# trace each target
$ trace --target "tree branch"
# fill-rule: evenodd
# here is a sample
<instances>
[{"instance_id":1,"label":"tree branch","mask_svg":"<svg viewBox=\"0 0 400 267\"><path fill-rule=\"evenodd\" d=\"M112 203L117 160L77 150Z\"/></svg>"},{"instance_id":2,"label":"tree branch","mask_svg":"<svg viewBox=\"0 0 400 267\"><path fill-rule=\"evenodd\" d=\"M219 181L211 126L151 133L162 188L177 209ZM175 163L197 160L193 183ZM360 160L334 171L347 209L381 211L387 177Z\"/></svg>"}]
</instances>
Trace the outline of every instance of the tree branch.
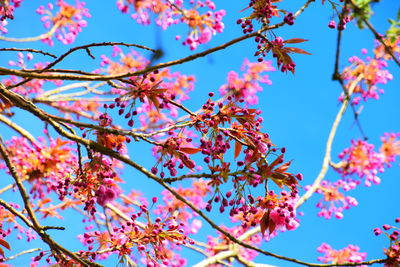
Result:
<instances>
[{"instance_id":1,"label":"tree branch","mask_svg":"<svg viewBox=\"0 0 400 267\"><path fill-rule=\"evenodd\" d=\"M53 25L53 26L48 32L35 37L16 38L4 37L6 36L0 36L0 40L4 41L13 42L32 42L45 39L52 36L58 28L60 26L60 21Z\"/></svg>"},{"instance_id":2,"label":"tree branch","mask_svg":"<svg viewBox=\"0 0 400 267\"><path fill-rule=\"evenodd\" d=\"M336 134L337 128L343 116L350 101L349 98L357 84L363 77L362 73L357 78L351 85L348 92L349 96L343 100L343 103L335 119L328 137L328 140L326 144L325 154L322 166L320 171L311 188L298 200L296 204L296 208L302 205L306 200L310 198L313 194L319 187L321 182L324 178L329 167L331 159L331 150L334 138Z\"/></svg>"}]
</instances>

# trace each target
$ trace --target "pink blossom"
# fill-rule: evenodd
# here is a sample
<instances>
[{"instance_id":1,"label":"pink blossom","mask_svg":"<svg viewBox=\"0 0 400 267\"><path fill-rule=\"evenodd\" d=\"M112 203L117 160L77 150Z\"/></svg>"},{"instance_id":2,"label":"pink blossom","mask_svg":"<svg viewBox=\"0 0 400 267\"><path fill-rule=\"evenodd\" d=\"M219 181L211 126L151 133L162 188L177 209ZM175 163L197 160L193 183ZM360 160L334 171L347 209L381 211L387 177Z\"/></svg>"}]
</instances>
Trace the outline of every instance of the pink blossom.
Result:
<instances>
[{"instance_id":1,"label":"pink blossom","mask_svg":"<svg viewBox=\"0 0 400 267\"><path fill-rule=\"evenodd\" d=\"M81 2L77 0L74 6L68 4L63 0L58 0L56 4L60 9L57 13L53 14L54 6L51 4L47 5L47 9L43 6L41 6L35 11L39 14L44 16L41 19L45 28L53 27L57 25L58 27L56 28L55 35L58 40L64 44L69 44L74 42L77 36L82 30L82 28L87 26L87 22L83 17L90 18L90 14L88 10L85 6L86 2ZM48 37L42 40L42 42L53 45L52 37Z\"/></svg>"},{"instance_id":2,"label":"pink blossom","mask_svg":"<svg viewBox=\"0 0 400 267\"><path fill-rule=\"evenodd\" d=\"M271 85L272 83L267 74L262 75L263 72L272 71L276 70L271 66L271 61L266 61L253 63L248 61L249 60L244 60L241 70L245 72L242 77L239 77L239 74L233 71L229 71L227 79L227 84L222 85L219 90L222 96L226 95L230 92L235 98L239 99L243 98L248 105L253 105L258 103L257 93L263 90L260 83Z\"/></svg>"},{"instance_id":3,"label":"pink blossom","mask_svg":"<svg viewBox=\"0 0 400 267\"><path fill-rule=\"evenodd\" d=\"M329 245L325 243L323 243L319 248L318 246L317 251L326 254L322 257L318 257L318 261L320 261L326 263L334 263L341 264L349 262L352 263L357 262L361 262L365 260L367 253L361 252L359 252L360 248L358 246L350 245L349 245L341 250L335 250Z\"/></svg>"},{"instance_id":4,"label":"pink blossom","mask_svg":"<svg viewBox=\"0 0 400 267\"><path fill-rule=\"evenodd\" d=\"M348 182L344 180L340 180L332 184L331 182L325 181L322 182L319 188L316 192L323 195L323 198L317 203L316 207L322 209L318 212L318 216L323 217L329 219L334 215L338 220L344 218L343 211L359 204L356 199L350 196L346 196L340 192L340 189L344 189L344 192L355 188L356 184L353 182Z\"/></svg>"}]
</instances>

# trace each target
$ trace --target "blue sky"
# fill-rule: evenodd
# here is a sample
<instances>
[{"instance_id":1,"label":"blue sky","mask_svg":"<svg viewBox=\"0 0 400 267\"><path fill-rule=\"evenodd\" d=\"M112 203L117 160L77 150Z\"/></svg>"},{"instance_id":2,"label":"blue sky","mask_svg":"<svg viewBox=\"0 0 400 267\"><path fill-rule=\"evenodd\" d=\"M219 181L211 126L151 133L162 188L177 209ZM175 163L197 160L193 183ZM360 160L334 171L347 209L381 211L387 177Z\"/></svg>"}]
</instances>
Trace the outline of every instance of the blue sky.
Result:
<instances>
[{"instance_id":1,"label":"blue sky","mask_svg":"<svg viewBox=\"0 0 400 267\"><path fill-rule=\"evenodd\" d=\"M294 173L301 172L305 176L302 186L312 183L320 169L328 134L334 118L340 106L337 99L341 91L338 83L331 80L334 60L336 40L336 31L326 27L332 16L330 4L321 5L320 1L316 1L296 20L294 26L286 26L275 31L276 35L285 38L302 38L310 40L297 46L313 54L293 56L297 66L295 75L275 72L269 74L273 84L269 86L264 86L264 90L259 96L260 102L258 107L263 110L265 132L269 133L274 143L287 148L286 159L293 159L292 169ZM362 252L368 252L368 259L383 258L382 249L389 244L387 238L374 236L372 229L385 223L392 223L400 214L398 197L400 193L398 182L400 171L397 163L381 175L382 181L381 185L368 188L360 187L349 193L359 201L359 205L346 212L342 220L333 219L327 220L316 216L318 210L314 208L319 196L309 201L300 208L306 214L300 218L301 225L297 230L280 234L269 242L263 242L262 248L272 252L314 263L319 255L315 250L323 242L331 244L334 248L339 249L351 244L359 245ZM60 45L57 41L53 48L40 43L1 43L5 47L31 47L59 54L74 46L95 42L118 41L142 44L156 49L160 44L165 51L165 56L161 61L173 60L194 53L173 39L176 34L186 34L186 28L178 26L165 31L155 30L154 26L139 26L127 15L122 15L116 7L114 1L105 1L101 4L97 1L88 1L87 6L90 10L92 16L74 44L67 46ZM231 70L239 71L244 58L254 61L255 44L254 40L248 40L187 64L171 67L175 71L195 75L197 80L192 98L188 102L190 107L197 107L204 102L209 91L218 92L218 88L226 81L226 74ZM363 104L364 108L360 116L360 122L370 142L379 146L379 138L386 132L400 132L400 97L399 68L391 63L390 70L395 78L382 88L386 89L379 101L371 100ZM41 1L25 1L15 15L15 21L11 22L9 28L9 36L16 37L34 36L43 32L39 16L33 11ZM226 9L227 13L224 22L226 27L224 32L214 37L210 43L199 48L196 52L218 45L241 35L240 27L235 24L235 20L249 13L239 12L247 5L247 1L216 1L217 9ZM342 51L340 63L341 68L347 65L347 59L353 55L361 56L361 49L365 48L371 51L373 47L373 34L366 29L360 31L351 21L343 36ZM347 112L335 138L332 154L333 159L337 160L336 155L350 145L350 139L361 138L360 132L354 124L352 112ZM384 32L388 28L387 18L395 18L397 10L400 6L398 0L385 0L375 6L372 22L379 32ZM68 59L63 66L83 66L85 71L98 67L99 60L90 60L83 51ZM144 191L150 199L157 185L150 183L138 184L127 182L127 187L134 186ZM292 12L297 10L304 1L283 1L279 6ZM256 261L281 266L291 266L295 264L260 256ZM10 53L2 56L1 63L4 67L14 56ZM97 49L92 52L99 57L101 53L111 54L109 49ZM333 181L340 177L333 171L329 171L327 179ZM216 220L222 222L228 220L222 215L214 214ZM63 234L56 238L61 241L69 239L71 235ZM6 132L4 127L0 126L3 137L9 137L12 132ZM129 169L124 174L127 178L138 173ZM23 247L19 242L11 243L18 252ZM145 165L152 166L153 158L142 160ZM189 260L190 265L201 259L194 255ZM16 266L25 266L23 262L17 260L12 263ZM205 227L204 234L213 233L209 227ZM26 120L23 116L18 120Z\"/></svg>"}]
</instances>

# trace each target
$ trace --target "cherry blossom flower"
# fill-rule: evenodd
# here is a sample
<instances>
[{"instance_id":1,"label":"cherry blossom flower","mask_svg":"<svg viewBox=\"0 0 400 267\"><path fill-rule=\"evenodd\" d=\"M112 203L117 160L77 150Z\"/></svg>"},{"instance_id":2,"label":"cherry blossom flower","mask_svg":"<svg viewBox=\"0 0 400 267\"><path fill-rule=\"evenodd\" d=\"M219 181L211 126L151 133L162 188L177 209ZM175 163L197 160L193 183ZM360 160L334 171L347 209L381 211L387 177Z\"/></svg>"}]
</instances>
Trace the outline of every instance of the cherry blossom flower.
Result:
<instances>
[{"instance_id":1,"label":"cherry blossom flower","mask_svg":"<svg viewBox=\"0 0 400 267\"><path fill-rule=\"evenodd\" d=\"M380 172L381 174L384 170L384 158L383 154L374 151L374 145L370 144L365 141L359 140L352 140L351 142L352 146L344 150L337 156L343 161L342 163L343 167L336 169L343 177L355 174L362 178L365 177L365 185L369 186L373 183L378 185L380 182L380 178L376 175Z\"/></svg>"},{"instance_id":2,"label":"cherry blossom flower","mask_svg":"<svg viewBox=\"0 0 400 267\"><path fill-rule=\"evenodd\" d=\"M351 140L351 147L344 149L338 156L342 161L339 168L334 168L344 177L349 177L356 175L361 178L365 178L364 184L368 186L372 184L380 184L380 178L376 175L385 171L385 167L391 167L390 163L395 162L396 156L400 155L400 143L398 139L400 133L386 133L381 139L382 145L378 153L373 145L361 140ZM352 181L356 183L360 182L356 180Z\"/></svg>"},{"instance_id":3,"label":"cherry blossom flower","mask_svg":"<svg viewBox=\"0 0 400 267\"><path fill-rule=\"evenodd\" d=\"M326 254L323 256L318 258L319 261L326 263L340 264L349 262L351 263L355 263L364 261L366 257L367 253L361 252L359 252L360 248L358 246L350 245L340 250L335 250L329 245L325 243L323 243L319 248L318 246L317 251Z\"/></svg>"},{"instance_id":4,"label":"cherry blossom flower","mask_svg":"<svg viewBox=\"0 0 400 267\"><path fill-rule=\"evenodd\" d=\"M356 183L352 182L347 182L343 180L340 180L334 183L331 183L327 181L323 181L316 192L323 195L323 198L317 203L316 207L322 209L318 212L318 216L320 216L329 219L334 215L338 219L344 218L343 211L348 209L353 206L357 206L358 204L357 200L350 196L346 196L339 190L343 188L345 192L356 187Z\"/></svg>"},{"instance_id":5,"label":"cherry blossom flower","mask_svg":"<svg viewBox=\"0 0 400 267\"><path fill-rule=\"evenodd\" d=\"M188 45L191 50L195 49L201 44L209 42L212 36L223 31L224 27L222 19L225 15L225 10L214 11L216 7L213 1L208 0L204 1L190 1L191 9L185 6L183 1L153 0L138 1L126 0L117 0L117 8L123 13L129 13L132 6L133 8L131 17L141 24L145 25L149 25L151 21L151 13L156 14L155 23L164 30L173 25L180 23L187 24L189 28L189 32L182 44L184 45ZM209 9L203 13L200 12L204 9ZM177 35L176 40L179 40L181 37Z\"/></svg>"},{"instance_id":6,"label":"cherry blossom flower","mask_svg":"<svg viewBox=\"0 0 400 267\"><path fill-rule=\"evenodd\" d=\"M58 11L53 15L54 5L50 3L46 6L41 6L35 11L39 14L44 16L41 19L44 24L45 28L49 29L53 27L56 27L55 35L58 40L64 44L70 44L74 42L77 36L82 30L82 28L87 26L87 22L83 17L89 18L90 16L89 12L87 8L85 8L85 2L81 2L77 0L75 6L70 5L63 0L57 0L56 6L60 7ZM50 46L54 45L54 41L52 40L52 36L51 36L41 40L45 43L49 44Z\"/></svg>"},{"instance_id":7,"label":"cherry blossom flower","mask_svg":"<svg viewBox=\"0 0 400 267\"><path fill-rule=\"evenodd\" d=\"M390 163L395 161L396 157L400 155L400 133L385 133L385 135L381 138L382 144L380 148L380 153L384 154L384 159L385 163L389 165Z\"/></svg>"},{"instance_id":8,"label":"cherry blossom flower","mask_svg":"<svg viewBox=\"0 0 400 267\"><path fill-rule=\"evenodd\" d=\"M379 94L383 94L384 90L378 87L379 84L385 84L389 81L393 79L393 75L387 70L387 62L383 59L366 57L365 61L358 57L354 56L348 59L352 66L344 68L342 75L345 80L352 81L362 74L363 76L362 83L357 85L354 90L352 102L357 105L361 100L365 101L369 99L379 99ZM340 101L343 101L344 97L343 93L339 98ZM350 86L351 82L348 82L346 86Z\"/></svg>"},{"instance_id":9,"label":"cherry blossom flower","mask_svg":"<svg viewBox=\"0 0 400 267\"><path fill-rule=\"evenodd\" d=\"M272 71L276 70L271 66L271 61L256 62L256 63L251 62L246 59L243 63L241 69L244 73L242 77L239 77L239 74L233 71L229 71L227 79L227 84L222 85L219 90L222 96L231 95L238 99L244 99L247 105L253 105L258 103L257 93L263 90L260 84L264 84L271 85L272 83L267 74L262 74L265 72Z\"/></svg>"}]
</instances>

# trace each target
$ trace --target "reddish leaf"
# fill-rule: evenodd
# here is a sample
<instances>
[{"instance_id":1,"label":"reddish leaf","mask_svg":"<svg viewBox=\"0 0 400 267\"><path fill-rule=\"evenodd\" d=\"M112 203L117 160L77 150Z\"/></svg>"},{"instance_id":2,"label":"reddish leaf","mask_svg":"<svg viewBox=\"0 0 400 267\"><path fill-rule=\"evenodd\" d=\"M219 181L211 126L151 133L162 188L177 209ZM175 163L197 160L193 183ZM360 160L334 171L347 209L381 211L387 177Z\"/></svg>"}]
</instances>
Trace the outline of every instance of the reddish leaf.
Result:
<instances>
[{"instance_id":1,"label":"reddish leaf","mask_svg":"<svg viewBox=\"0 0 400 267\"><path fill-rule=\"evenodd\" d=\"M235 142L234 155L235 160L239 155L242 149L242 144L240 142L237 141Z\"/></svg>"},{"instance_id":2,"label":"reddish leaf","mask_svg":"<svg viewBox=\"0 0 400 267\"><path fill-rule=\"evenodd\" d=\"M201 151L202 150L198 148L186 147L182 147L180 148L179 149L179 150L185 153L189 154L193 154L197 153Z\"/></svg>"},{"instance_id":3,"label":"reddish leaf","mask_svg":"<svg viewBox=\"0 0 400 267\"><path fill-rule=\"evenodd\" d=\"M273 172L270 176L273 181L281 188L283 188L283 185L289 186L298 184L298 182L294 176L288 173Z\"/></svg>"},{"instance_id":4,"label":"reddish leaf","mask_svg":"<svg viewBox=\"0 0 400 267\"><path fill-rule=\"evenodd\" d=\"M0 255L4 258L5 258L4 251L0 246Z\"/></svg>"},{"instance_id":5,"label":"reddish leaf","mask_svg":"<svg viewBox=\"0 0 400 267\"><path fill-rule=\"evenodd\" d=\"M9 250L10 250L10 246L9 243L2 239L0 239L0 245L4 246L5 247Z\"/></svg>"},{"instance_id":6,"label":"reddish leaf","mask_svg":"<svg viewBox=\"0 0 400 267\"><path fill-rule=\"evenodd\" d=\"M281 53L281 58L283 62L283 64L286 64L284 65L292 63L293 61L290 56L286 53L281 52L283 53Z\"/></svg>"},{"instance_id":7,"label":"reddish leaf","mask_svg":"<svg viewBox=\"0 0 400 267\"><path fill-rule=\"evenodd\" d=\"M269 222L269 214L270 212L269 209L267 213L266 211L260 221L260 228L262 236L264 237L264 234L269 225L268 226Z\"/></svg>"},{"instance_id":8,"label":"reddish leaf","mask_svg":"<svg viewBox=\"0 0 400 267\"><path fill-rule=\"evenodd\" d=\"M157 97L153 96L148 96L148 98L149 102L153 104L157 110L159 112L160 112L159 105L160 105L158 100Z\"/></svg>"},{"instance_id":9,"label":"reddish leaf","mask_svg":"<svg viewBox=\"0 0 400 267\"><path fill-rule=\"evenodd\" d=\"M184 165L190 169L193 169L195 166L194 162L191 160L187 158L181 157L180 158L181 160Z\"/></svg>"},{"instance_id":10,"label":"reddish leaf","mask_svg":"<svg viewBox=\"0 0 400 267\"><path fill-rule=\"evenodd\" d=\"M275 171L280 172L284 172L288 169L292 162L293 161L289 161L283 164L277 168L276 167Z\"/></svg>"},{"instance_id":11,"label":"reddish leaf","mask_svg":"<svg viewBox=\"0 0 400 267\"><path fill-rule=\"evenodd\" d=\"M270 219L270 210L266 211L260 221L260 230L263 236L265 235L265 231L268 230L270 235L275 229L276 228L276 224L271 220Z\"/></svg>"},{"instance_id":12,"label":"reddish leaf","mask_svg":"<svg viewBox=\"0 0 400 267\"><path fill-rule=\"evenodd\" d=\"M280 164L282 159L283 159L284 154L282 154L276 158L271 164L270 163L268 167L270 168L271 171L276 165Z\"/></svg>"},{"instance_id":13,"label":"reddish leaf","mask_svg":"<svg viewBox=\"0 0 400 267\"><path fill-rule=\"evenodd\" d=\"M308 52L298 48L292 47L285 47L285 49L290 51L294 53L304 54L308 55L312 55L312 54Z\"/></svg>"},{"instance_id":14,"label":"reddish leaf","mask_svg":"<svg viewBox=\"0 0 400 267\"><path fill-rule=\"evenodd\" d=\"M271 219L269 226L269 234L272 234L274 231L276 227L276 225Z\"/></svg>"},{"instance_id":15,"label":"reddish leaf","mask_svg":"<svg viewBox=\"0 0 400 267\"><path fill-rule=\"evenodd\" d=\"M299 43L304 42L309 40L298 38L293 38L291 39L285 40L284 43Z\"/></svg>"}]
</instances>

